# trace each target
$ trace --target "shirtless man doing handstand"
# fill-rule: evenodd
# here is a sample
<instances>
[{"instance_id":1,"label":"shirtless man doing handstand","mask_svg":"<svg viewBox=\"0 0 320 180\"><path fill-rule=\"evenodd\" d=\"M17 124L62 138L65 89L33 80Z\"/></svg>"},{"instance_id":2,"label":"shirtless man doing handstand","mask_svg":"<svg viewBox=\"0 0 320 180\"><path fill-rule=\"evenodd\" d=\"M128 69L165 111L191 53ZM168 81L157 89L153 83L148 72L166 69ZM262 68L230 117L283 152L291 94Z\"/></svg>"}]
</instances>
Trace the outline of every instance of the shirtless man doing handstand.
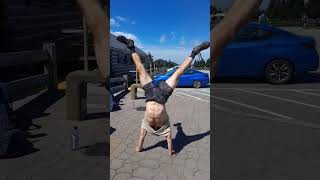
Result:
<instances>
[{"instance_id":1,"label":"shirtless man doing handstand","mask_svg":"<svg viewBox=\"0 0 320 180\"><path fill-rule=\"evenodd\" d=\"M144 119L142 121L141 130L138 144L136 147L136 151L138 152L142 151L143 142L147 132L154 135L158 136L162 136L166 137L168 146L169 155L172 156L174 152L172 145L172 137L170 127L169 117L166 111L165 105L168 99L173 92L177 85L180 77L184 72L191 64L195 56L203 50L209 48L210 44L209 42L205 42L198 46L194 48L190 56L186 58L184 62L181 65L169 79L164 82L157 85L153 84L152 79L147 72L144 67L142 63L139 55L135 51L134 41L127 38L123 36L118 36L117 40L124 44L128 47L131 52L132 57L133 61L136 66L139 76L140 82L145 92L146 100L146 110Z\"/></svg>"}]
</instances>

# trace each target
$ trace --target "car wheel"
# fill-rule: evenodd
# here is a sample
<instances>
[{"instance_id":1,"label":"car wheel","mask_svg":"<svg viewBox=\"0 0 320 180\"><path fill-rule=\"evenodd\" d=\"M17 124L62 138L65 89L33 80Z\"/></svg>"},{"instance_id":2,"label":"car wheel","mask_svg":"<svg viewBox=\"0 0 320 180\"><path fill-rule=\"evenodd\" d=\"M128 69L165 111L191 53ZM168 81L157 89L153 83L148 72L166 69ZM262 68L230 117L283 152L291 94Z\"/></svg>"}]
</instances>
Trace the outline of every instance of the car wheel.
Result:
<instances>
[{"instance_id":1,"label":"car wheel","mask_svg":"<svg viewBox=\"0 0 320 180\"><path fill-rule=\"evenodd\" d=\"M272 84L285 84L289 82L292 79L294 70L293 69L293 65L289 62L286 60L274 60L268 64L265 70L265 76L267 81Z\"/></svg>"},{"instance_id":2,"label":"car wheel","mask_svg":"<svg viewBox=\"0 0 320 180\"><path fill-rule=\"evenodd\" d=\"M193 82L193 87L196 88L200 88L202 85L201 81L196 80L196 81Z\"/></svg>"}]
</instances>

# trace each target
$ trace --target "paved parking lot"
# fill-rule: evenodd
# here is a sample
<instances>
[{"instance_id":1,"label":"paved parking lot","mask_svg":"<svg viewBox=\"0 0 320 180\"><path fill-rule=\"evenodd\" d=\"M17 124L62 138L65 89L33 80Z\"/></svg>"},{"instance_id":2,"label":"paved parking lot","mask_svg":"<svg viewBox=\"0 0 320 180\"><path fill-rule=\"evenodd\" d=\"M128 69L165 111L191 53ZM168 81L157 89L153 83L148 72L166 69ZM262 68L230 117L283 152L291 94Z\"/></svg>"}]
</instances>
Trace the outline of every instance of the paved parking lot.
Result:
<instances>
[{"instance_id":1,"label":"paved parking lot","mask_svg":"<svg viewBox=\"0 0 320 180\"><path fill-rule=\"evenodd\" d=\"M306 85L306 89L298 85L280 86L271 86L267 85L259 87L255 84L247 84L235 85L232 87L216 84L213 90L213 95L212 99L216 108L222 108L229 109L235 112L267 118L291 124L301 125L311 127L320 128L320 121L319 117L320 113L320 88L319 84L310 86Z\"/></svg>"},{"instance_id":2,"label":"paved parking lot","mask_svg":"<svg viewBox=\"0 0 320 180\"><path fill-rule=\"evenodd\" d=\"M219 81L215 83L212 89L211 104L212 129L213 133L214 161L211 167L215 167L215 171L214 177L218 179L286 179L319 179L320 159L320 90L319 75L313 74L303 79L298 79L294 84L277 86L264 83L260 81L253 82L252 80L231 80Z\"/></svg>"}]
</instances>

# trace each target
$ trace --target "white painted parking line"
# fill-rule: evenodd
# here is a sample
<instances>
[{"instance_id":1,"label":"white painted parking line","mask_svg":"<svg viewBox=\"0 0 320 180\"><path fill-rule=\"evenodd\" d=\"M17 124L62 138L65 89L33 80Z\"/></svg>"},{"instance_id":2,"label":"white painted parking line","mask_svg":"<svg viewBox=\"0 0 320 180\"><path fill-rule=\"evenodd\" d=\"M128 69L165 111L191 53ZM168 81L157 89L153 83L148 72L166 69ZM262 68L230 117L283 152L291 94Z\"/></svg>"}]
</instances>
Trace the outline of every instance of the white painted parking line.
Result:
<instances>
[{"instance_id":1,"label":"white painted parking line","mask_svg":"<svg viewBox=\"0 0 320 180\"><path fill-rule=\"evenodd\" d=\"M249 117L258 118L258 119L274 121L278 121L282 123L286 123L286 124L302 126L312 128L320 129L320 125L315 123L310 123L302 121L295 120L293 119L289 120L281 118L275 118L262 115L253 114L253 113L236 112L232 109L226 108L218 105L212 104L211 104L213 108L215 108L219 110L224 111L231 114L237 114ZM215 121L214 117L213 115L213 118Z\"/></svg>"},{"instance_id":2,"label":"white painted parking line","mask_svg":"<svg viewBox=\"0 0 320 180\"><path fill-rule=\"evenodd\" d=\"M181 97L191 100L195 100L195 98L190 97L182 95L176 93L172 93L175 95L179 97ZM198 100L197 98L196 100Z\"/></svg>"},{"instance_id":3,"label":"white painted parking line","mask_svg":"<svg viewBox=\"0 0 320 180\"><path fill-rule=\"evenodd\" d=\"M283 89L267 88L214 88L216 87L212 88L213 92L215 90L237 90L241 89L246 90L254 90L269 91L292 91L296 90L301 91L309 91L320 92L320 89L298 89L300 88L294 89Z\"/></svg>"},{"instance_id":4,"label":"white painted parking line","mask_svg":"<svg viewBox=\"0 0 320 180\"><path fill-rule=\"evenodd\" d=\"M180 92L175 91L174 94L178 94L193 98L200 101L206 102L210 102L210 101L203 99L199 97L194 96Z\"/></svg>"},{"instance_id":5,"label":"white painted parking line","mask_svg":"<svg viewBox=\"0 0 320 180\"><path fill-rule=\"evenodd\" d=\"M252 91L241 89L237 89L240 91L247 93L258 95L270 98L284 101L297 104L306 106L314 108L320 109L320 106L315 105L311 104L309 104L305 103L290 99L278 97L277 96L269 95L265 94Z\"/></svg>"},{"instance_id":6,"label":"white painted parking line","mask_svg":"<svg viewBox=\"0 0 320 180\"><path fill-rule=\"evenodd\" d=\"M291 90L297 93L308 95L310 95L320 97L320 94L312 93L311 92L307 92L296 90Z\"/></svg>"},{"instance_id":7,"label":"white painted parking line","mask_svg":"<svg viewBox=\"0 0 320 180\"><path fill-rule=\"evenodd\" d=\"M227 102L241 106L245 107L249 109L251 109L265 113L280 117L285 119L292 120L293 118L277 113L267 110L257 107L246 104L239 102L238 102L228 99L212 96L212 98L218 99L218 100Z\"/></svg>"},{"instance_id":8,"label":"white painted parking line","mask_svg":"<svg viewBox=\"0 0 320 180\"><path fill-rule=\"evenodd\" d=\"M208 92L210 93L210 89L206 90L208 89L199 89L199 91Z\"/></svg>"},{"instance_id":9,"label":"white painted parking line","mask_svg":"<svg viewBox=\"0 0 320 180\"><path fill-rule=\"evenodd\" d=\"M223 101L234 104L245 107L249 109L251 109L262 112L276 116L286 119L290 119L289 120L293 119L293 118L277 113L267 110L257 107L246 104L239 102L228 99L223 98L214 96L211 96L207 94L193 91L192 90L188 90L195 93L204 95L217 99L221 101ZM185 91L187 91L186 89Z\"/></svg>"}]
</instances>

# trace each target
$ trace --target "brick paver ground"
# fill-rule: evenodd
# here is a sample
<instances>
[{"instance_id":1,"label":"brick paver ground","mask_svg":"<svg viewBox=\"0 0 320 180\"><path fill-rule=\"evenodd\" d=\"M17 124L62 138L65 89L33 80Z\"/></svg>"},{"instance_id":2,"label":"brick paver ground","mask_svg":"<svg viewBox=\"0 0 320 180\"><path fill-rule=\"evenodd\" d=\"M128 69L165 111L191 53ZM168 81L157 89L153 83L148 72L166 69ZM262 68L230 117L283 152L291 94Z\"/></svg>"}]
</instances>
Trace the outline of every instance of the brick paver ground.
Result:
<instances>
[{"instance_id":1,"label":"brick paver ground","mask_svg":"<svg viewBox=\"0 0 320 180\"><path fill-rule=\"evenodd\" d=\"M175 94L171 96L166 106L170 119L172 132L174 140L174 147L177 154L175 157L169 157L166 147L166 142L164 137L158 137L147 134L144 145L145 151L136 153L134 148L137 142L141 124L141 120L144 116L145 108L145 101L143 91L139 89L138 97L143 97L133 102L128 94L122 101L121 106L121 110L111 113L111 127L115 129L110 138L110 157L111 163L110 176L112 180L147 180L151 179L156 180L187 180L191 179L208 180L210 179L210 124L210 106L209 101L199 101L193 98L179 94Z\"/></svg>"}]
</instances>

